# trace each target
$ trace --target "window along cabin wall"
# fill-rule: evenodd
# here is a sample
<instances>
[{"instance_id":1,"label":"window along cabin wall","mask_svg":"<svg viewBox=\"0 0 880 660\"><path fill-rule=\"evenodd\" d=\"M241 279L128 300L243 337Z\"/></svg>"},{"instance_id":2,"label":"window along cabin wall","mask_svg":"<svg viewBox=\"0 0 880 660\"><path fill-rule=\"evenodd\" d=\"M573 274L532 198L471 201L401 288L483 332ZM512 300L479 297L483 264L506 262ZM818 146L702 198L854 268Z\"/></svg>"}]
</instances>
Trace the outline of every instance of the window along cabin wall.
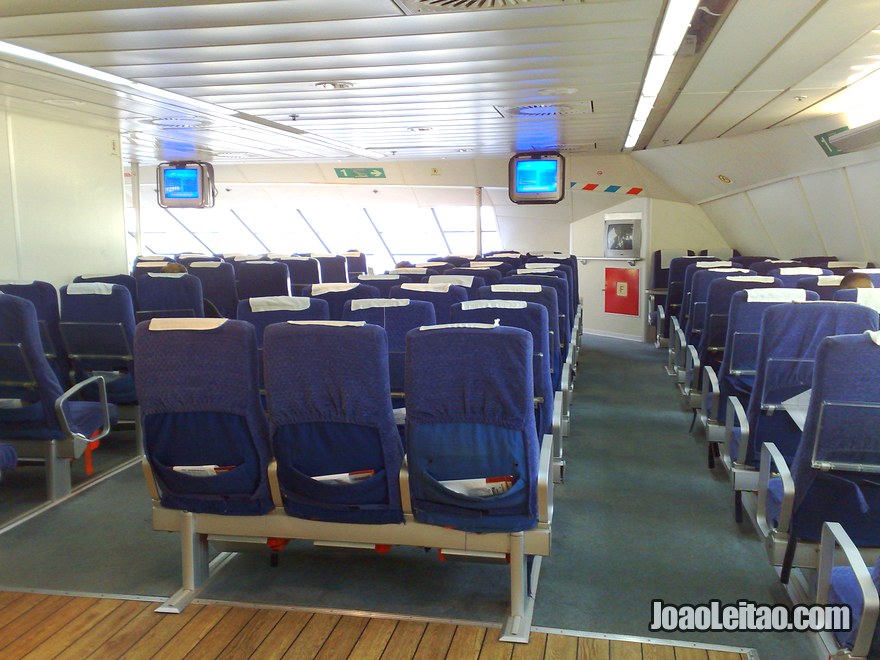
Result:
<instances>
[{"instance_id":1,"label":"window along cabin wall","mask_svg":"<svg viewBox=\"0 0 880 660\"><path fill-rule=\"evenodd\" d=\"M7 281L47 280L58 286L69 283L78 274L121 273L127 270L124 221L123 172L118 148L119 136L113 132L14 113L0 112L0 236L0 279Z\"/></svg>"}]
</instances>

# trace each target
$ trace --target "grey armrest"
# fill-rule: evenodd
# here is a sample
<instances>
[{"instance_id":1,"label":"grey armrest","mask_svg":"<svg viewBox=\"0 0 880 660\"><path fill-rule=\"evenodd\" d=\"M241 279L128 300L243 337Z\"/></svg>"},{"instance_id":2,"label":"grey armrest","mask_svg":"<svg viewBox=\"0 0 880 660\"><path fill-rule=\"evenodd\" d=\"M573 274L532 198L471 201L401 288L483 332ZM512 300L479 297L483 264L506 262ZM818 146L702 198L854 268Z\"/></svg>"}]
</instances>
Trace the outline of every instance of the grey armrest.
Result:
<instances>
[{"instance_id":1,"label":"grey armrest","mask_svg":"<svg viewBox=\"0 0 880 660\"><path fill-rule=\"evenodd\" d=\"M795 494L795 485L788 466L783 457L774 443L766 442L762 446L758 482L758 498L756 518L760 528L769 532L774 530L766 516L766 505L771 469L773 465L783 483L783 498L778 522L775 529L786 534L789 529Z\"/></svg>"},{"instance_id":2,"label":"grey armrest","mask_svg":"<svg viewBox=\"0 0 880 660\"><path fill-rule=\"evenodd\" d=\"M746 413L740 401L736 397L732 396L728 398L726 425L725 432L725 444L730 447L736 420L741 430L736 461L741 464L745 463L750 432L750 429Z\"/></svg>"},{"instance_id":3,"label":"grey armrest","mask_svg":"<svg viewBox=\"0 0 880 660\"><path fill-rule=\"evenodd\" d=\"M106 436L110 431L111 423L106 390L106 383L103 376L92 376L78 383L63 393L55 402L55 412L63 433L74 441L74 457L80 457L88 445ZM100 434L92 438L87 438L81 434L72 431L63 406L71 397L85 387L97 382L99 389L99 398L102 409L102 430Z\"/></svg>"}]
</instances>

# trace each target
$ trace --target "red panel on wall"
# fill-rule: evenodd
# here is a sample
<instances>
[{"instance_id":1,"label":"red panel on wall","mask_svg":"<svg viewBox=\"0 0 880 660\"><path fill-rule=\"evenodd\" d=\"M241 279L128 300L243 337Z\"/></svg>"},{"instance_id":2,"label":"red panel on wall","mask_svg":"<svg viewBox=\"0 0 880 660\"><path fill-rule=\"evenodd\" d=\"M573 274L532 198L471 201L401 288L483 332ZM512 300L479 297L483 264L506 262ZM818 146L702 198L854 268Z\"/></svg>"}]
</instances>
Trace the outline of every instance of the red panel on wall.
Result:
<instances>
[{"instance_id":1,"label":"red panel on wall","mask_svg":"<svg viewBox=\"0 0 880 660\"><path fill-rule=\"evenodd\" d=\"M635 268L605 268L605 313L612 313L639 316L639 270Z\"/></svg>"}]
</instances>

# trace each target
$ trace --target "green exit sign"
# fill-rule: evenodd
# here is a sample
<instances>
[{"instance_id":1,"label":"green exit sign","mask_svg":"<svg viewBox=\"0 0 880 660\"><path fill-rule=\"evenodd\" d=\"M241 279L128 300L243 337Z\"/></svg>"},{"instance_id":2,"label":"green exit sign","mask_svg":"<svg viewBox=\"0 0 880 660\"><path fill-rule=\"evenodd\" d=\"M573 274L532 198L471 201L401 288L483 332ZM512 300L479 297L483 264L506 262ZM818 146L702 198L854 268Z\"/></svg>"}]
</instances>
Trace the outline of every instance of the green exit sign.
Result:
<instances>
[{"instance_id":1,"label":"green exit sign","mask_svg":"<svg viewBox=\"0 0 880 660\"><path fill-rule=\"evenodd\" d=\"M848 130L848 126L844 126L813 136L817 141L825 153L829 157L841 154L842 152L837 149L830 143L829 138L833 135Z\"/></svg>"},{"instance_id":2,"label":"green exit sign","mask_svg":"<svg viewBox=\"0 0 880 660\"><path fill-rule=\"evenodd\" d=\"M334 168L337 178L344 179L369 179L386 178L384 168Z\"/></svg>"}]
</instances>

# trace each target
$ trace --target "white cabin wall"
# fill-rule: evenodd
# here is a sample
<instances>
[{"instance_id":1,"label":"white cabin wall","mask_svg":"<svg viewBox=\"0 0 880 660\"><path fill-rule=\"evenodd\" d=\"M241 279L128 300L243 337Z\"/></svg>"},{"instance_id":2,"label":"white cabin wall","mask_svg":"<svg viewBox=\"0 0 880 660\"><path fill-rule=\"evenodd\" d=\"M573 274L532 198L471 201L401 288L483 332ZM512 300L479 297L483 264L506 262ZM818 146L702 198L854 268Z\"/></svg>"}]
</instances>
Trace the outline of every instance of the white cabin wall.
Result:
<instances>
[{"instance_id":1,"label":"white cabin wall","mask_svg":"<svg viewBox=\"0 0 880 660\"><path fill-rule=\"evenodd\" d=\"M827 156L815 138L818 134L846 125L846 117L839 115L779 127L745 135L637 152L633 156L676 188L686 199L700 206L730 246L738 249L744 254L790 257L820 255L833 255L843 260L880 261L880 149L875 148L850 154Z\"/></svg>"},{"instance_id":2,"label":"white cabin wall","mask_svg":"<svg viewBox=\"0 0 880 660\"><path fill-rule=\"evenodd\" d=\"M5 114L0 140L0 225L4 238L0 252L0 279L26 281L37 279L48 281L58 286L69 283L75 275L91 273L121 273L127 271L124 216L123 173L118 147L119 134L46 119L9 113Z\"/></svg>"}]
</instances>

